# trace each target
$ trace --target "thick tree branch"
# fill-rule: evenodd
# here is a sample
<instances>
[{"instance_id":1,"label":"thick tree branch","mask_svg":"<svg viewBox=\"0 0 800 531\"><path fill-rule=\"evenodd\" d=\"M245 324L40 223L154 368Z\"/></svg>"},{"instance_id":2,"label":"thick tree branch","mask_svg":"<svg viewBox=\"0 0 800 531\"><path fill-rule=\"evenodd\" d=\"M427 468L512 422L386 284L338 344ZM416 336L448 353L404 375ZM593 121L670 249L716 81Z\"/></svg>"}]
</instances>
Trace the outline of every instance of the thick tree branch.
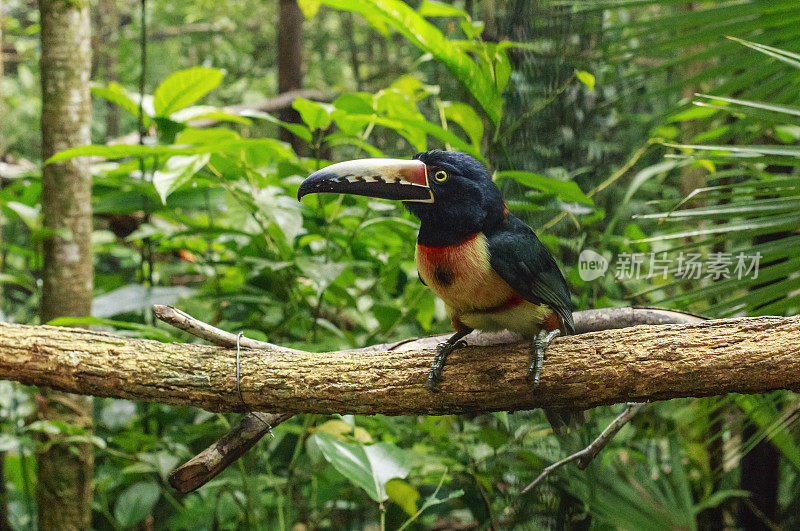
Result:
<instances>
[{"instance_id":1,"label":"thick tree branch","mask_svg":"<svg viewBox=\"0 0 800 531\"><path fill-rule=\"evenodd\" d=\"M241 351L241 390L249 409L289 413L436 414L528 409L545 406L584 409L612 403L713 395L730 392L759 393L777 389L800 390L800 318L761 317L710 321L681 325L644 326L590 333L555 340L547 352L539 389L534 393L525 375L529 356L527 343L497 344L498 336L480 335L468 338L472 347L457 351L448 359L441 393L429 394L424 384L436 340L428 338L403 344L394 349L329 352L318 354L270 349ZM71 392L196 406L213 411L244 411L235 382L235 349L118 338L110 334L56 327L1 324L0 329L0 378L47 386Z\"/></svg>"},{"instance_id":2,"label":"thick tree branch","mask_svg":"<svg viewBox=\"0 0 800 531\"><path fill-rule=\"evenodd\" d=\"M212 479L240 457L278 423L288 419L290 415L258 413L248 413L242 418L241 422L222 438L176 469L169 476L170 485L184 493L197 489ZM700 321L705 318L685 313L651 308L611 308L577 312L574 317L578 333L627 327L639 324L680 324ZM234 347L238 339L235 335L207 324L173 307L156 305L153 309L156 316L162 321L219 346ZM593 452L585 457L586 465L606 445L624 422L604 440L603 435L610 431L608 427L598 439L606 442L592 444ZM240 338L239 345L251 348L273 348L269 343ZM369 347L365 350L393 350L416 339L412 338L400 342ZM585 467L583 458L580 466Z\"/></svg>"}]
</instances>

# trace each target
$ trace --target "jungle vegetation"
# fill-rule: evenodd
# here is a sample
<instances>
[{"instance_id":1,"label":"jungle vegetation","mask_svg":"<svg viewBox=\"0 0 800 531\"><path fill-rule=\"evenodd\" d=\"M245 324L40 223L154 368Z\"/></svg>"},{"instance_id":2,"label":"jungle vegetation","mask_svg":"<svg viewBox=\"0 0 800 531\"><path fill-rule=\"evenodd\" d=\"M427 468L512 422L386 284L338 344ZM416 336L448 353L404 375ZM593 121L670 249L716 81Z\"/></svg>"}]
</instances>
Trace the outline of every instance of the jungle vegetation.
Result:
<instances>
[{"instance_id":1,"label":"jungle vegetation","mask_svg":"<svg viewBox=\"0 0 800 531\"><path fill-rule=\"evenodd\" d=\"M169 341L194 339L153 320L152 304L172 304L215 326L253 338L320 352L447 332L450 326L442 304L418 280L414 262L415 218L395 204L355 197L316 196L300 204L294 197L301 179L330 162L367 157L404 157L431 148L462 150L486 162L514 212L532 225L562 266L578 309L652 304L717 317L797 314L800 310L800 11L795 0L458 0L315 0L170 2L165 0L0 0L0 221L0 319L8 322L96 327L123 335ZM519 493L544 467L592 440L623 406L596 408L581 431L557 439L540 411L465 416L411 417L304 415L283 423L234 465L195 493L179 495L165 481L170 471L220 437L239 417L153 403L75 397L0 381L0 528L193 529L468 529L539 528L652 529L795 528L800 526L800 400L790 391L650 403L585 471L565 466L533 492ZM587 248L609 259L609 272L595 280L581 279L578 256ZM680 256L731 266L722 274L685 275ZM733 268L739 255L760 256L758 275L737 275ZM59 244L80 248L81 263L59 263ZM641 275L615 269L621 257L641 259ZM654 270L658 257L670 264Z\"/></svg>"}]
</instances>

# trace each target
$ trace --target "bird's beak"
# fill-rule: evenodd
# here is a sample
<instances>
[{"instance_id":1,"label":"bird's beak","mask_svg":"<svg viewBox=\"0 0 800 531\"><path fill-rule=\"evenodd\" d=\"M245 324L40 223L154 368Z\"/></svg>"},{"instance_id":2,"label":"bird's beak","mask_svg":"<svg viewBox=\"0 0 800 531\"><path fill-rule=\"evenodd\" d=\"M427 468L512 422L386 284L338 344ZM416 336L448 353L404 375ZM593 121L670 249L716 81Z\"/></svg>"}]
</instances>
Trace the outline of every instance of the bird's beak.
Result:
<instances>
[{"instance_id":1,"label":"bird's beak","mask_svg":"<svg viewBox=\"0 0 800 531\"><path fill-rule=\"evenodd\" d=\"M388 159L360 159L334 164L316 172L303 181L298 191L298 200L308 194L326 192L357 195L394 200L433 203L433 195L428 183L426 165L418 160Z\"/></svg>"}]
</instances>

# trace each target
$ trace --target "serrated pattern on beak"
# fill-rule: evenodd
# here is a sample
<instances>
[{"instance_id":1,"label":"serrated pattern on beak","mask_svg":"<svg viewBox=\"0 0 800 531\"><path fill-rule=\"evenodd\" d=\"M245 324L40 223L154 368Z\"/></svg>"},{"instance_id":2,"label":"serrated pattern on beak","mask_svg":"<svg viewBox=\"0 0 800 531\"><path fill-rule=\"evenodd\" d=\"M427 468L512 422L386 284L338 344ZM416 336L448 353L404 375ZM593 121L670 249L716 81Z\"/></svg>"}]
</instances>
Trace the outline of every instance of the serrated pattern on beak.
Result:
<instances>
[{"instance_id":1,"label":"serrated pattern on beak","mask_svg":"<svg viewBox=\"0 0 800 531\"><path fill-rule=\"evenodd\" d=\"M310 193L331 192L405 201L422 202L433 202L433 195L427 180L427 170L425 164L417 160L387 159L360 159L331 165L314 173L302 183L297 198Z\"/></svg>"},{"instance_id":2,"label":"serrated pattern on beak","mask_svg":"<svg viewBox=\"0 0 800 531\"><path fill-rule=\"evenodd\" d=\"M424 187L424 185L413 183L400 177L390 176L385 178L380 175L376 174L374 175L342 175L334 177L330 179L331 182L338 183L346 181L350 183L364 182L365 183L381 183L407 185Z\"/></svg>"}]
</instances>

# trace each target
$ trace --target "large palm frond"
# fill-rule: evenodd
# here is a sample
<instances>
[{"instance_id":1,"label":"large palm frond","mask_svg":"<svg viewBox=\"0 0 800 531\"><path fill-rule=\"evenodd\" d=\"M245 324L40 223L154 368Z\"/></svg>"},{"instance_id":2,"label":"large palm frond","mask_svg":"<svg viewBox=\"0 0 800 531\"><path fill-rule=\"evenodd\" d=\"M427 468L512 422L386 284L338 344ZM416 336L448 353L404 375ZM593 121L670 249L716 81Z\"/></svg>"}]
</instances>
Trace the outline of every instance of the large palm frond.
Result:
<instances>
[{"instance_id":1,"label":"large palm frond","mask_svg":"<svg viewBox=\"0 0 800 531\"><path fill-rule=\"evenodd\" d=\"M680 152L674 156L703 162L710 169L709 186L698 189L673 209L639 217L658 219L666 230L658 234L638 241L655 244L667 243L673 252L696 252L731 260L729 271L714 278L706 278L691 290L677 290L670 300L678 306L703 311L714 316L780 314L796 314L800 308L800 182L797 175L800 162L800 107L738 98L698 95L694 105L724 115L727 123L738 125L760 144L746 145L667 144ZM750 41L739 41L744 45L773 59L782 68L800 69L800 55ZM734 275L737 256L753 257L748 264L756 261L759 269ZM686 284L686 279L677 278L672 285ZM698 202L701 206L685 207Z\"/></svg>"}]
</instances>

